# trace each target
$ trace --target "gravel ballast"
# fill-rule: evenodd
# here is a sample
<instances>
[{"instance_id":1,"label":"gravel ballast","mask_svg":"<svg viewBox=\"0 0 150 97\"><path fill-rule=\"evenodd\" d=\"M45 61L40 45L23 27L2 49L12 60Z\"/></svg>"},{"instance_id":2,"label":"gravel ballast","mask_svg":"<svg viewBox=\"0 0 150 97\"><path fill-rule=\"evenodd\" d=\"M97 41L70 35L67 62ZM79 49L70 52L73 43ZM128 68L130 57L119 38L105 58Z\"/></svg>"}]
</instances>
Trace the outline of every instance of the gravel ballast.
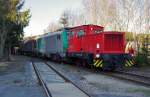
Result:
<instances>
[{"instance_id":1,"label":"gravel ballast","mask_svg":"<svg viewBox=\"0 0 150 97\"><path fill-rule=\"evenodd\" d=\"M62 64L58 64L50 62L48 63L52 65L52 66L64 75L75 83L87 92L93 97L150 97L150 88L149 88L135 84L134 84L130 82L124 81L108 76L103 75L98 72L93 72L88 69L83 70L85 69L83 67L79 67L70 65Z\"/></svg>"}]
</instances>

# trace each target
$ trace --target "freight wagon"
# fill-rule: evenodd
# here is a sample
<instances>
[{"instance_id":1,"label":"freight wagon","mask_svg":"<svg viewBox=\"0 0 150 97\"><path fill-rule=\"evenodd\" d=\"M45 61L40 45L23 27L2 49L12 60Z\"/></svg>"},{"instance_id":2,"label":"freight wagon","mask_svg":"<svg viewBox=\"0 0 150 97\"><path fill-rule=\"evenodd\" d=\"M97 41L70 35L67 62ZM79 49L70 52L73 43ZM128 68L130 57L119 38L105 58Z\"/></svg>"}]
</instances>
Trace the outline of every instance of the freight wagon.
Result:
<instances>
[{"instance_id":1,"label":"freight wagon","mask_svg":"<svg viewBox=\"0 0 150 97\"><path fill-rule=\"evenodd\" d=\"M36 39L36 56L43 57L51 58L51 59L55 60L59 60L63 59L66 55L67 45L68 47L67 40L68 42L67 37L67 29L65 29L60 31L48 33L41 36Z\"/></svg>"},{"instance_id":2,"label":"freight wagon","mask_svg":"<svg viewBox=\"0 0 150 97\"><path fill-rule=\"evenodd\" d=\"M23 43L23 45L21 45L21 49L19 50L21 54L26 55L33 55L33 54L35 51L36 45L36 41L33 39L27 39L29 40L24 40Z\"/></svg>"}]
</instances>

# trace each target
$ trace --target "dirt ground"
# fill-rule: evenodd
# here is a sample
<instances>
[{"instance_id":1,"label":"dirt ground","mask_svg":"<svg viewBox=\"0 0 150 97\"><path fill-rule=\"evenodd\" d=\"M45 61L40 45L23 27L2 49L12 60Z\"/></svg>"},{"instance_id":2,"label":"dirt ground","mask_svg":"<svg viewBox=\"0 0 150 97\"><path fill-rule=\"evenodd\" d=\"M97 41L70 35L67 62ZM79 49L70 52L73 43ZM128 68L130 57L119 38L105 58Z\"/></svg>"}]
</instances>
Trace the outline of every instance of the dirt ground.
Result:
<instances>
[{"instance_id":1,"label":"dirt ground","mask_svg":"<svg viewBox=\"0 0 150 97\"><path fill-rule=\"evenodd\" d=\"M29 58L21 56L17 56L19 57L13 57L13 62L0 62L0 97L46 97L44 93L42 88L39 85L35 75L32 69L33 69L32 66L29 61Z\"/></svg>"},{"instance_id":2,"label":"dirt ground","mask_svg":"<svg viewBox=\"0 0 150 97\"><path fill-rule=\"evenodd\" d=\"M78 67L73 65L62 64L58 64L51 62L48 60L49 63L67 77L71 80L77 84L83 89L89 93L90 93L92 97L150 97L150 89L146 87L141 86L128 82L121 81L117 79L102 75L99 73L89 71L91 70L86 70L83 68ZM42 59L23 56L12 56L11 58L11 62L0 62L0 97L46 97L41 87L38 83L37 79L32 66L30 63L31 60L39 62L43 60ZM143 71L145 75L145 71L149 76L150 72L150 68L143 68L140 70L135 69L134 74L136 70L141 75ZM128 71L133 72L133 69Z\"/></svg>"}]
</instances>

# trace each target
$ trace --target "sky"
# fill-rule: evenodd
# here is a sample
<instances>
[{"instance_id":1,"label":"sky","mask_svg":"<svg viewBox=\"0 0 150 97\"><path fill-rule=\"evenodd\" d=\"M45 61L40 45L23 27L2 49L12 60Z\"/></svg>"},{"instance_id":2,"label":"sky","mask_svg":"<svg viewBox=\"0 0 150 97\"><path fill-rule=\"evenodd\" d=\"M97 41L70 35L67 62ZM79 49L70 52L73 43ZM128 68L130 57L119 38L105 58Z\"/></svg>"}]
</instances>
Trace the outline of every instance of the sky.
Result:
<instances>
[{"instance_id":1,"label":"sky","mask_svg":"<svg viewBox=\"0 0 150 97\"><path fill-rule=\"evenodd\" d=\"M80 8L82 5L82 0L25 0L24 8L22 9L30 9L31 13L31 17L32 16L29 23L29 27L28 25L25 29L24 27L25 37L37 35L42 34L42 33L48 26L51 22L57 22L59 19L62 13L65 9L71 9Z\"/></svg>"}]
</instances>

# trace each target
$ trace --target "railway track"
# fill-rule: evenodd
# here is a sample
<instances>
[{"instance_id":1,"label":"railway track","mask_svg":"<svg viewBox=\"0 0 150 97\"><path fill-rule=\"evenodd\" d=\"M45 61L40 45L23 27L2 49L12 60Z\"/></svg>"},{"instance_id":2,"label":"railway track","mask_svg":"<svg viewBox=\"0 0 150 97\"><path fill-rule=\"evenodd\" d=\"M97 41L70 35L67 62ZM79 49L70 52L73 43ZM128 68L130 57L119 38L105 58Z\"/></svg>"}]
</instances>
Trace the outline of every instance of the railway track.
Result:
<instances>
[{"instance_id":1,"label":"railway track","mask_svg":"<svg viewBox=\"0 0 150 97\"><path fill-rule=\"evenodd\" d=\"M35 64L32 62L32 66L33 66L35 72L39 82L43 89L47 97L52 97L52 96L46 84L43 80L40 74L40 73L37 68Z\"/></svg>"},{"instance_id":2,"label":"railway track","mask_svg":"<svg viewBox=\"0 0 150 97\"><path fill-rule=\"evenodd\" d=\"M150 77L148 77L136 74L126 72L120 71L117 71L113 72L107 72L102 74L106 75L117 78L123 80L129 81L136 84L142 85L148 87L150 87Z\"/></svg>"},{"instance_id":3,"label":"railway track","mask_svg":"<svg viewBox=\"0 0 150 97\"><path fill-rule=\"evenodd\" d=\"M136 74L126 72L120 71L106 72L108 71L104 72L106 71L98 71L94 69L84 68L86 70L90 72L102 74L104 75L113 77L119 79L132 82L133 83L140 85L145 86L149 88L150 88L150 77Z\"/></svg>"},{"instance_id":4,"label":"railway track","mask_svg":"<svg viewBox=\"0 0 150 97\"><path fill-rule=\"evenodd\" d=\"M70 80L63 75L54 68L51 65L46 62L42 62L42 65L40 66L44 66L45 64L46 68L48 68L51 70L49 71L47 70L49 69L45 70L48 74L48 72L52 72L53 73L51 73L54 78L54 79L59 77L65 81L60 80L59 82L57 78L57 80L55 83L54 81L52 82L46 81L44 76L43 74L47 74L45 73L42 74L42 72L44 72L44 69L42 68L43 69L39 68L39 67L36 63L32 62L33 67L35 71L37 77L40 84L44 90L45 93L47 97L76 97L76 96L81 97L91 97L90 95L80 88ZM58 96L57 93L60 94L65 94L60 96ZM66 91L66 89L68 89L71 91ZM72 93L73 93L72 96L69 95ZM53 83L55 84L53 87ZM55 77L53 76L56 75ZM59 88L60 85L60 90ZM63 89L62 87L63 85ZM54 91L53 89L54 87ZM64 93L63 91L64 89Z\"/></svg>"},{"instance_id":5,"label":"railway track","mask_svg":"<svg viewBox=\"0 0 150 97\"><path fill-rule=\"evenodd\" d=\"M53 70L60 76L67 82L71 83L72 84L81 91L89 97L91 97L88 93L79 87L77 86L79 85L77 85L72 81L66 77L54 68L49 64L46 62L44 63L47 64L49 67L50 68Z\"/></svg>"},{"instance_id":6,"label":"railway track","mask_svg":"<svg viewBox=\"0 0 150 97\"><path fill-rule=\"evenodd\" d=\"M120 71L107 72L103 71L105 72L101 71L98 71L94 69L93 71L93 69L85 68L84 67L85 70L95 73L103 74L104 75L113 77L119 79L132 82L133 83L140 85L145 86L149 88L150 88L150 77L140 75L126 72ZM52 66L51 68L53 68L55 70Z\"/></svg>"},{"instance_id":7,"label":"railway track","mask_svg":"<svg viewBox=\"0 0 150 97\"><path fill-rule=\"evenodd\" d=\"M150 77L136 74L126 72L120 71L106 72L108 71L99 71L94 69L84 68L82 68L90 72L102 74L104 75L113 77L119 79L132 82L133 83L140 85L145 86L149 88L150 88Z\"/></svg>"},{"instance_id":8,"label":"railway track","mask_svg":"<svg viewBox=\"0 0 150 97\"><path fill-rule=\"evenodd\" d=\"M88 72L90 70L90 72L99 73L104 75L107 76L113 77L124 81L131 82L131 83L143 86L150 88L150 77L142 76L143 75L134 74L126 72L121 71L107 72L101 72L89 69L87 67ZM81 91L88 97L91 97L91 95L87 93L87 92L83 90L77 85L62 74L58 71L52 66L48 63L46 62L43 63L46 65L56 73L62 78L64 79L66 83L70 83L80 90ZM47 88L47 86L45 86L45 89L44 88L46 95L49 95L46 97L54 97L52 96L51 95L51 94L49 90L46 90ZM41 84L43 83L41 82L40 82ZM44 86L43 84L42 86Z\"/></svg>"}]
</instances>

